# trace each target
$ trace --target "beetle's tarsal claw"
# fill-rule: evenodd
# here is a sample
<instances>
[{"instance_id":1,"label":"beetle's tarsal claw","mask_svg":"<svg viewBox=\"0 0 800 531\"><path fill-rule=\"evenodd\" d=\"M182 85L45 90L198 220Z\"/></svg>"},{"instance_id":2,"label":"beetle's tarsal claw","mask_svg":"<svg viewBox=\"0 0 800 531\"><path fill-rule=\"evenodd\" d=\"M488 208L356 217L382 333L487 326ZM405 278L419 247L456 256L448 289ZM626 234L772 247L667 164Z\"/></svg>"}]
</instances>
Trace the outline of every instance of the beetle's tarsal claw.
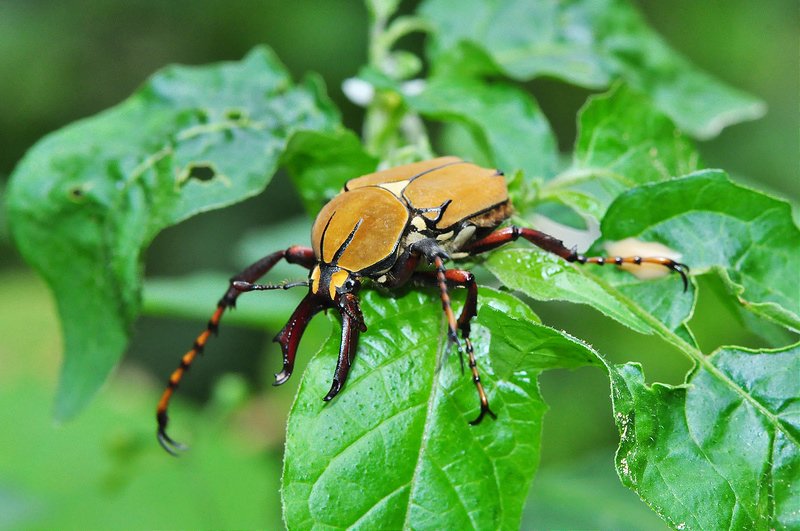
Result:
<instances>
[{"instance_id":1,"label":"beetle's tarsal claw","mask_svg":"<svg viewBox=\"0 0 800 531\"><path fill-rule=\"evenodd\" d=\"M273 382L273 386L279 386L285 383L291 376L292 372L285 368L275 375L275 381Z\"/></svg>"},{"instance_id":2,"label":"beetle's tarsal claw","mask_svg":"<svg viewBox=\"0 0 800 531\"><path fill-rule=\"evenodd\" d=\"M166 452L175 457L178 457L180 452L188 450L187 446L172 439L167 435L163 427L158 427L157 438L159 443Z\"/></svg>"},{"instance_id":3,"label":"beetle's tarsal claw","mask_svg":"<svg viewBox=\"0 0 800 531\"><path fill-rule=\"evenodd\" d=\"M454 330L450 329L449 331L448 329L448 338L449 342L455 345L459 350L460 351L461 349L458 338L457 334Z\"/></svg>"},{"instance_id":4,"label":"beetle's tarsal claw","mask_svg":"<svg viewBox=\"0 0 800 531\"><path fill-rule=\"evenodd\" d=\"M689 267L684 264L680 263L674 263L669 267L674 271L680 274L683 284L683 291L686 292L688 291L688 279Z\"/></svg>"},{"instance_id":5,"label":"beetle's tarsal claw","mask_svg":"<svg viewBox=\"0 0 800 531\"><path fill-rule=\"evenodd\" d=\"M495 421L497 417L496 414L489 408L488 404L481 404L481 410L477 418L469 422L469 424L474 426L480 424L487 413Z\"/></svg>"},{"instance_id":6,"label":"beetle's tarsal claw","mask_svg":"<svg viewBox=\"0 0 800 531\"><path fill-rule=\"evenodd\" d=\"M338 379L334 379L331 387L328 393L323 399L323 401L327 402L331 400L338 394L342 387L342 383Z\"/></svg>"}]
</instances>

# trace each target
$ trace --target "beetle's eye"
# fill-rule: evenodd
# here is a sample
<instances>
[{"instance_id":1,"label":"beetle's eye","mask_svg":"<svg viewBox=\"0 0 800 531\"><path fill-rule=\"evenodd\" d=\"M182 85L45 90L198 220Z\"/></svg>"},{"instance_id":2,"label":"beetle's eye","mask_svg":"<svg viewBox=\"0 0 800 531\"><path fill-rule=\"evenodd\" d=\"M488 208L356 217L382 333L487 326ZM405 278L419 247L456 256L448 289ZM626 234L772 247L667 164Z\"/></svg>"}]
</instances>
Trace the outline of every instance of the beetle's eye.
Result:
<instances>
[{"instance_id":1,"label":"beetle's eye","mask_svg":"<svg viewBox=\"0 0 800 531\"><path fill-rule=\"evenodd\" d=\"M354 289L356 285L356 281L351 278L348 278L345 282L343 288L344 286L345 290L350 291Z\"/></svg>"}]
</instances>

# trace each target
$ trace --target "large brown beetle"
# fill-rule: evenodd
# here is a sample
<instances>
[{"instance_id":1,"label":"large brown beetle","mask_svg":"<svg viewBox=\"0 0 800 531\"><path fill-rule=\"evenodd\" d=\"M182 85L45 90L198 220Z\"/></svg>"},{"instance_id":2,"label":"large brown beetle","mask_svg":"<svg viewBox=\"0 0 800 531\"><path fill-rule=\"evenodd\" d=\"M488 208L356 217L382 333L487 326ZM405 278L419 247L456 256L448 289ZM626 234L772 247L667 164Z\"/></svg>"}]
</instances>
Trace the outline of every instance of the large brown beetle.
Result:
<instances>
[{"instance_id":1,"label":"large brown beetle","mask_svg":"<svg viewBox=\"0 0 800 531\"><path fill-rule=\"evenodd\" d=\"M478 424L487 414L494 418L481 382L470 339L470 322L477 312L477 285L470 271L445 268L446 261L482 253L521 238L570 262L602 264L657 264L679 273L686 289L688 267L665 257L586 257L564 246L560 240L537 230L512 226L496 229L510 215L512 209L502 171L482 168L455 157L443 157L373 173L347 181L342 192L325 205L314 222L311 235L312 247L293 246L262 258L234 277L207 325L171 376L157 408L158 441L171 454L186 448L166 435L168 404L183 375L214 333L225 310L234 305L241 292L308 286L309 291L275 339L283 350L283 368L275 377L275 386L286 382L291 375L299 342L308 323L315 314L326 308L337 308L342 318L341 344L332 385L323 400L329 401L339 393L347 379L360 333L366 331L357 295L363 278L389 288L398 287L413 279L438 285L447 322L449 340L458 345L457 329L461 332L470 368L480 401L480 413L470 424ZM282 259L310 270L308 281L280 284L254 284ZM450 305L447 285L467 288L466 302L457 320ZM432 266L430 271L417 269L421 264Z\"/></svg>"}]
</instances>

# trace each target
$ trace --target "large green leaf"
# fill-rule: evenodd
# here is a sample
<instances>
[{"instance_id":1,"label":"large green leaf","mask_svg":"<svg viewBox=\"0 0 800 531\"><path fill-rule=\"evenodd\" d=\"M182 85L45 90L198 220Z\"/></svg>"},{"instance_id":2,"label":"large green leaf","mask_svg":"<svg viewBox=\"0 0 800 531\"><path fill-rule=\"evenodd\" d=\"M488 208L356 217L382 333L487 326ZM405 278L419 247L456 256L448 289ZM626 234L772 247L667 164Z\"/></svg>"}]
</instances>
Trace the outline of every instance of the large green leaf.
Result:
<instances>
[{"instance_id":1,"label":"large green leaf","mask_svg":"<svg viewBox=\"0 0 800 531\"><path fill-rule=\"evenodd\" d=\"M800 268L800 231L793 221L788 203L731 182L723 171L714 170L698 172L684 178L638 187L622 195L612 204L602 222L601 231L606 241L633 237L646 241L657 241L682 252L682 259L696 274L714 270L719 272L743 307L795 331L800 330L800 292L797 281Z\"/></svg>"},{"instance_id":2,"label":"large green leaf","mask_svg":"<svg viewBox=\"0 0 800 531\"><path fill-rule=\"evenodd\" d=\"M283 156L282 163L288 170L301 196L307 211L311 216L315 216L323 206L342 190L343 185L350 179L375 171L378 161L364 150L358 137L349 130L339 130L331 132L307 131L297 133L290 141Z\"/></svg>"},{"instance_id":3,"label":"large green leaf","mask_svg":"<svg viewBox=\"0 0 800 531\"><path fill-rule=\"evenodd\" d=\"M619 83L607 93L589 98L578 117L578 135L571 167L543 186L540 198L556 200L568 205L580 212L600 220L611 202L622 192L636 185L663 180L690 173L698 168L698 154L691 143L674 125L669 119L654 107L648 98Z\"/></svg>"},{"instance_id":4,"label":"large green leaf","mask_svg":"<svg viewBox=\"0 0 800 531\"><path fill-rule=\"evenodd\" d=\"M414 291L393 299L370 290L363 293L362 304L368 331L362 336L347 385L331 404L322 401L331 379L340 342L337 330L306 369L289 419L283 481L284 516L289 529L337 527L363 528L518 529L523 503L538 462L542 415L546 408L538 391L537 374L545 369L600 364L594 352L582 342L540 324L529 308L508 294L481 288L479 315L473 328L473 342L483 381L497 418L472 427L467 423L478 415L478 400L470 377L460 373L454 353L439 359L444 340L439 297Z\"/></svg>"},{"instance_id":5,"label":"large green leaf","mask_svg":"<svg viewBox=\"0 0 800 531\"><path fill-rule=\"evenodd\" d=\"M499 71L513 79L525 81L543 76L551 76L590 88L603 88L620 78L650 95L657 105L684 130L699 138L713 137L727 125L762 116L765 109L762 102L724 84L699 70L675 52L651 29L628 0L580 0L569 2L550 0L532 2L525 0L425 0L419 11L434 28L430 51L435 63L465 41L484 50Z\"/></svg>"},{"instance_id":6,"label":"large green leaf","mask_svg":"<svg viewBox=\"0 0 800 531\"><path fill-rule=\"evenodd\" d=\"M112 109L51 134L34 146L14 171L8 191L8 211L13 235L24 258L42 274L55 294L64 331L65 357L56 409L57 417L66 418L80 410L99 388L126 346L129 326L138 313L141 282L140 252L161 229L202 211L222 207L260 192L269 181L289 137L296 130L329 128L339 120L315 81L295 88L285 70L271 52L260 47L241 61L205 67L169 67L158 73L128 99Z\"/></svg>"},{"instance_id":7,"label":"large green leaf","mask_svg":"<svg viewBox=\"0 0 800 531\"><path fill-rule=\"evenodd\" d=\"M800 345L784 349L771 351L751 351L732 347L722 348L707 358L684 386L645 385L641 367L635 364L610 367L615 418L622 439L616 460L620 478L675 529L797 529L800 522Z\"/></svg>"},{"instance_id":8,"label":"large green leaf","mask_svg":"<svg viewBox=\"0 0 800 531\"><path fill-rule=\"evenodd\" d=\"M524 170L528 176L550 177L554 172L557 159L557 150L555 138L545 117L533 98L527 93L508 84L496 83L490 84L476 78L439 76L430 79L421 95L408 98L410 107L428 118L465 125L472 134L476 145L481 149L483 157L478 157L510 174L516 170Z\"/></svg>"}]
</instances>

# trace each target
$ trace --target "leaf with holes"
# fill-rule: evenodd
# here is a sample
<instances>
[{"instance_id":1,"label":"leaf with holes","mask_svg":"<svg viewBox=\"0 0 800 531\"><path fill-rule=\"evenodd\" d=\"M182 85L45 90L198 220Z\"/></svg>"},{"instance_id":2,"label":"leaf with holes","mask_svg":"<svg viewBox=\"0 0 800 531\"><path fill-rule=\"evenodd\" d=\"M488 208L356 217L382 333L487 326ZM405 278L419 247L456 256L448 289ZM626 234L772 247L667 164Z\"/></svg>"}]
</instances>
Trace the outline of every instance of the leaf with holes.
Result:
<instances>
[{"instance_id":1,"label":"leaf with holes","mask_svg":"<svg viewBox=\"0 0 800 531\"><path fill-rule=\"evenodd\" d=\"M56 408L56 416L63 419L76 413L89 401L118 360L127 343L128 329L139 312L141 280L140 252L160 230L200 212L228 205L260 192L269 181L290 136L297 130L331 129L339 120L315 79L296 87L271 51L259 47L241 61L203 67L169 67L154 76L131 97L114 108L49 135L33 147L11 175L7 203L12 234L23 256L49 283L57 301L64 334L65 356Z\"/></svg>"},{"instance_id":2,"label":"leaf with holes","mask_svg":"<svg viewBox=\"0 0 800 531\"><path fill-rule=\"evenodd\" d=\"M629 364L610 367L614 413L622 440L616 457L618 473L624 484L636 493L675 529L796 529L800 524L800 378L800 344L783 349L754 351L731 347L723 348L711 354L689 379L688 385L675 387L659 384L646 386L640 365Z\"/></svg>"},{"instance_id":3,"label":"leaf with holes","mask_svg":"<svg viewBox=\"0 0 800 531\"><path fill-rule=\"evenodd\" d=\"M439 297L414 290L394 299L373 291L363 291L363 309L368 331L362 335L346 388L329 404L321 400L331 379L339 347L338 327L306 369L288 423L282 495L288 529L320 527L462 529L518 529L521 512L538 460L542 417L546 408L538 391L537 374L546 369L601 364L593 350L577 340L540 324L528 307L511 295L481 287L479 315L474 324L472 338L481 375L497 420L487 418L477 427L468 424L479 412L479 401L470 377L461 373L455 353L440 356L444 338Z\"/></svg>"},{"instance_id":4,"label":"leaf with holes","mask_svg":"<svg viewBox=\"0 0 800 531\"><path fill-rule=\"evenodd\" d=\"M589 88L604 88L619 78L651 96L659 108L668 115L684 130L699 138L714 137L726 126L762 116L766 110L762 102L721 82L696 68L670 48L648 25L628 0L582 0L567 2L552 0L533 2L522 0L491 2L484 0L427 0L420 6L420 13L433 27L429 50L434 66L464 42L484 51L497 71L515 80L526 81L541 77L553 77ZM474 64L464 64L463 69L475 69ZM481 68L485 68L485 61L481 60Z\"/></svg>"},{"instance_id":5,"label":"leaf with holes","mask_svg":"<svg viewBox=\"0 0 800 531\"><path fill-rule=\"evenodd\" d=\"M578 133L572 166L542 186L541 199L561 202L584 214L600 220L611 202L622 192L636 185L664 180L690 173L698 168L698 154L691 143L674 125L669 119L654 107L646 97L619 83L607 93L589 98L578 116Z\"/></svg>"}]
</instances>

